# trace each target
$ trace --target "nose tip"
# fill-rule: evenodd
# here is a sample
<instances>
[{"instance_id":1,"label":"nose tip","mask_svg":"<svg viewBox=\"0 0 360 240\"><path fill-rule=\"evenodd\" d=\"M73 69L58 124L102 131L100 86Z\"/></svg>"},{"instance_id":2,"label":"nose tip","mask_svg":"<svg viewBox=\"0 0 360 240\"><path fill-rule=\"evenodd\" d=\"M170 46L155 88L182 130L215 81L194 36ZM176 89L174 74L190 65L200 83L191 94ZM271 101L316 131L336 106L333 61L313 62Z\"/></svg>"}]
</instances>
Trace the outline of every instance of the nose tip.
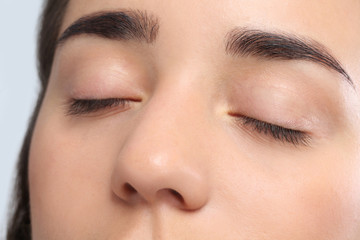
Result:
<instances>
[{"instance_id":1,"label":"nose tip","mask_svg":"<svg viewBox=\"0 0 360 240\"><path fill-rule=\"evenodd\" d=\"M143 202L150 204L167 204L182 210L193 211L202 208L206 203L208 199L208 189L207 182L203 175L195 169L184 166L174 166L170 164L164 164L160 166L150 161L145 161L147 166L136 164L132 161L119 161L117 168L112 177L112 189L116 196L127 203L133 205Z\"/></svg>"}]
</instances>

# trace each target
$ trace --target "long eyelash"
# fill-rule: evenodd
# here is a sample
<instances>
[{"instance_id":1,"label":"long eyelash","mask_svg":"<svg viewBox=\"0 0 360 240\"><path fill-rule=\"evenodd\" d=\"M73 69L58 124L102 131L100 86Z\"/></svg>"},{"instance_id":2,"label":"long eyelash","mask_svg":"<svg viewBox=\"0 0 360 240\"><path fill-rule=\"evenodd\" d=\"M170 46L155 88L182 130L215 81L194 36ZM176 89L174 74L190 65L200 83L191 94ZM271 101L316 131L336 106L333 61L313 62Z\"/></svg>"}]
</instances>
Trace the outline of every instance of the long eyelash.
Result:
<instances>
[{"instance_id":1,"label":"long eyelash","mask_svg":"<svg viewBox=\"0 0 360 240\"><path fill-rule=\"evenodd\" d=\"M307 133L297 130L295 130L286 128L276 125L265 122L245 116L241 116L242 121L244 125L248 125L253 127L253 130L257 131L258 133L272 136L275 140L278 140L282 142L286 142L290 143L294 145L303 145L307 146L308 145L309 137Z\"/></svg>"},{"instance_id":2,"label":"long eyelash","mask_svg":"<svg viewBox=\"0 0 360 240\"><path fill-rule=\"evenodd\" d=\"M110 98L108 99L72 99L70 102L68 111L67 115L78 115L90 113L95 112L102 109L115 107L120 106L124 106L131 101L127 99L115 98Z\"/></svg>"}]
</instances>

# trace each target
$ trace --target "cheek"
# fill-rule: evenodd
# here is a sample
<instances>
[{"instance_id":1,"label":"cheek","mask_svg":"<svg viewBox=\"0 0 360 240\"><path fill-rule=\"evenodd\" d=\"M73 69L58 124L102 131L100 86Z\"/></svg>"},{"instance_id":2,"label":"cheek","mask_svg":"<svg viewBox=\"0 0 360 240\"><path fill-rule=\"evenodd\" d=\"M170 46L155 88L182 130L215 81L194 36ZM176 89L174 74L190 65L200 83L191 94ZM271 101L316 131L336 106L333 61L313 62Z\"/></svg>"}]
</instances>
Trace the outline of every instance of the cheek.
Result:
<instances>
[{"instance_id":1,"label":"cheek","mask_svg":"<svg viewBox=\"0 0 360 240\"><path fill-rule=\"evenodd\" d=\"M301 188L297 189L298 193L294 196L295 206L296 208L301 214L305 228L311 230L308 232L314 236L320 235L329 239L348 239L347 237L352 236L353 240L355 231L360 225L355 216L359 213L359 202L353 202L355 196L360 201L358 189L357 193L353 192L356 187L345 180L344 176L339 176L337 173L327 172L320 170L317 174L312 176L311 182L306 181L302 184Z\"/></svg>"},{"instance_id":2,"label":"cheek","mask_svg":"<svg viewBox=\"0 0 360 240\"><path fill-rule=\"evenodd\" d=\"M112 139L122 134L108 133L105 128L86 130L87 126L83 128L70 128L60 121L61 117L40 115L37 124L32 141L29 160L29 174L30 196L32 225L34 236L51 237L57 236L63 240L68 235L70 240L77 234L88 232L94 234L95 231L103 231L116 221L121 226L126 226L131 219L126 223L120 219L114 219L112 204L113 199L111 193L110 178L118 150L114 143L119 144L120 138ZM116 211L123 211L118 209Z\"/></svg>"},{"instance_id":3,"label":"cheek","mask_svg":"<svg viewBox=\"0 0 360 240\"><path fill-rule=\"evenodd\" d=\"M266 236L266 239L306 239L310 240L331 239L358 239L360 235L360 159L353 154L344 155L330 150L337 148L321 149L318 154L312 154L305 158L296 159L295 153L287 158L274 154L261 156L257 154L257 159L252 159L247 156L239 154L237 160L234 156L231 161L223 162L221 169L222 173L217 184L221 183L216 189L222 189L224 204L224 214L233 219L231 222L244 226L249 235L255 233L261 237ZM345 147L336 146L340 149L348 149ZM251 147L246 149L251 152Z\"/></svg>"}]
</instances>

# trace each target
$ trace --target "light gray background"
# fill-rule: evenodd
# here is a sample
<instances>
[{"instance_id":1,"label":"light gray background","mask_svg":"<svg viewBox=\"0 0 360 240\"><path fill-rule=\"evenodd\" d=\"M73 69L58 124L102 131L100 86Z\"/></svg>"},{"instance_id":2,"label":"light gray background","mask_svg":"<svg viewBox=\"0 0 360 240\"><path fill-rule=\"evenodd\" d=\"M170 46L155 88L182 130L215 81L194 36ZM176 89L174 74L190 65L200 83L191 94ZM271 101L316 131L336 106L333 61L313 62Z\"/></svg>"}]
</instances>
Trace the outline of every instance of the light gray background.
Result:
<instances>
[{"instance_id":1,"label":"light gray background","mask_svg":"<svg viewBox=\"0 0 360 240\"><path fill-rule=\"evenodd\" d=\"M36 69L36 59L35 55L36 43L36 32L37 24L42 4L42 0L25 0L21 1L7 0L0 0L0 239L4 239L6 223L6 218L10 196L14 178L14 168L17 157L27 126L28 121L36 100L39 87Z\"/></svg>"}]
</instances>

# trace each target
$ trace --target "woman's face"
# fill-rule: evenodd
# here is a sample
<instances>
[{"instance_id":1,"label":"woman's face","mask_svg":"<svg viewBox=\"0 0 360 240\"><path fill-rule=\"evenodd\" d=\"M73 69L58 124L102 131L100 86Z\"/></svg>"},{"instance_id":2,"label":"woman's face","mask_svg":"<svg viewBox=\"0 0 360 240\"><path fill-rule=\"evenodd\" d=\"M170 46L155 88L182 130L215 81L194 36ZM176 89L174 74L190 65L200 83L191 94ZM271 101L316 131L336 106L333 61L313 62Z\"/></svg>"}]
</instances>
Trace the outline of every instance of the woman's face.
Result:
<instances>
[{"instance_id":1,"label":"woman's face","mask_svg":"<svg viewBox=\"0 0 360 240\"><path fill-rule=\"evenodd\" d=\"M31 218L33 239L214 239L339 240L360 239L360 100L359 89L360 67L360 2L356 0L337 1L227 0L193 1L131 0L71 0L60 33L62 40L57 48L48 88L37 122L31 145L29 168Z\"/></svg>"}]
</instances>

